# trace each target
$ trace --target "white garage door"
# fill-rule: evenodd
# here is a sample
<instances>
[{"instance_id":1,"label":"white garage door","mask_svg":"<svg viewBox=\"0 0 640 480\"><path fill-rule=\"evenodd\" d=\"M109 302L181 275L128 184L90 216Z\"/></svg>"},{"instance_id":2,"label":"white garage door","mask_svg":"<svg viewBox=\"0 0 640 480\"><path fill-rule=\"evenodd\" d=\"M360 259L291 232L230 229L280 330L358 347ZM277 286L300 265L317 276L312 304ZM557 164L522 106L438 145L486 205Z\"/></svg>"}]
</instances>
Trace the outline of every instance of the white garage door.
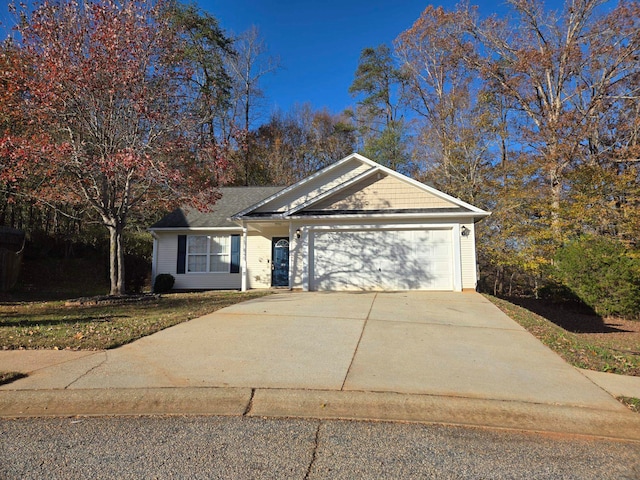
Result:
<instances>
[{"instance_id":1,"label":"white garage door","mask_svg":"<svg viewBox=\"0 0 640 480\"><path fill-rule=\"evenodd\" d=\"M448 229L441 230L399 230L317 231L313 233L312 290L453 290L452 230Z\"/></svg>"}]
</instances>

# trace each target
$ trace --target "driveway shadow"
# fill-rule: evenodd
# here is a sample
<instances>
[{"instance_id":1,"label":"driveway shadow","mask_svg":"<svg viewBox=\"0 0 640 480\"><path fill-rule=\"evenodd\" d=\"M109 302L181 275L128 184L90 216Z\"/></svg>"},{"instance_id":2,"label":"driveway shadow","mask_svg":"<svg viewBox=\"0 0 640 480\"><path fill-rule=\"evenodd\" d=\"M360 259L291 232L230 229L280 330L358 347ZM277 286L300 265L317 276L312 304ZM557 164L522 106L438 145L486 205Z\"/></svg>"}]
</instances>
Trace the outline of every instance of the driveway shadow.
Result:
<instances>
[{"instance_id":1,"label":"driveway shadow","mask_svg":"<svg viewBox=\"0 0 640 480\"><path fill-rule=\"evenodd\" d=\"M555 303L548 300L539 300L531 298L518 298L514 297L506 300L545 318L551 322L572 333L602 333L629 332L629 330L616 328L615 324L606 324L603 318L597 314L589 307L581 303L567 301L565 302Z\"/></svg>"}]
</instances>

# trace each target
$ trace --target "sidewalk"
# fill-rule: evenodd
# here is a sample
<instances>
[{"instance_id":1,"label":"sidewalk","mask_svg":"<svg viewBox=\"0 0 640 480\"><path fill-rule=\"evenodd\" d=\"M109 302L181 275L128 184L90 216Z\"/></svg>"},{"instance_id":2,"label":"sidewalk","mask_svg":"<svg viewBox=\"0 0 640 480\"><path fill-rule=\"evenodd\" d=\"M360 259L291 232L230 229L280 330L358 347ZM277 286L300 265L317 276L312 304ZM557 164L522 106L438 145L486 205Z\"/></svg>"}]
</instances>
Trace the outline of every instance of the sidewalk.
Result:
<instances>
[{"instance_id":1,"label":"sidewalk","mask_svg":"<svg viewBox=\"0 0 640 480\"><path fill-rule=\"evenodd\" d=\"M588 372L572 368L480 295L447 293L406 292L393 294L284 293L236 305L163 331L114 350L94 352L44 351L0 351L0 370L30 372L31 376L0 387L0 416L168 414L198 414L381 420L453 424L584 435L640 441L640 418L611 396L639 396L640 378Z\"/></svg>"}]
</instances>

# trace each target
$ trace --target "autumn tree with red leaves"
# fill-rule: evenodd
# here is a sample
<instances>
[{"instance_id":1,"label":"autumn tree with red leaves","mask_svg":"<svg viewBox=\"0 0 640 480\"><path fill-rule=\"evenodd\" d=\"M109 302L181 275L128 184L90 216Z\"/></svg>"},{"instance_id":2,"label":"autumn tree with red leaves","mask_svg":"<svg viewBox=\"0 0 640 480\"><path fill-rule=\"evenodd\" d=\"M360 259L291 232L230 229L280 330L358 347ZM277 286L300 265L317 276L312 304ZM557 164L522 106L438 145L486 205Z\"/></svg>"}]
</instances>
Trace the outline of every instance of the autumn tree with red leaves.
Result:
<instances>
[{"instance_id":1,"label":"autumn tree with red leaves","mask_svg":"<svg viewBox=\"0 0 640 480\"><path fill-rule=\"evenodd\" d=\"M110 234L110 295L124 294L124 266L123 233L131 212L149 205L187 203L201 208L214 203L219 194L216 188L215 173L225 166L225 155L220 151L208 155L206 161L196 154L198 119L190 107L194 96L188 90L188 77L193 74L181 51L180 31L173 28L168 10L170 5L162 0L65 0L50 2L45 0L30 11L24 9L18 12L20 16L21 51L29 65L29 75L23 79L25 91L23 107L43 141L37 151L15 145L6 157L12 159L4 174L16 176L37 174L48 179L33 195L41 200L64 199L82 202L92 209Z\"/></svg>"}]
</instances>

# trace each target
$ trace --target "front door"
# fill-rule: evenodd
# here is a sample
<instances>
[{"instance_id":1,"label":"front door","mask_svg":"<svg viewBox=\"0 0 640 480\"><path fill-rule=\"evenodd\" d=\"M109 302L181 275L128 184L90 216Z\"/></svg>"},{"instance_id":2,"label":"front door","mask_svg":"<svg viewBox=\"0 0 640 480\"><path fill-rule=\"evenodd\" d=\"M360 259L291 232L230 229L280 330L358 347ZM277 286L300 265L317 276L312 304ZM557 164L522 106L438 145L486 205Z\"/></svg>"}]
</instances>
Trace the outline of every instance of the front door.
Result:
<instances>
[{"instance_id":1,"label":"front door","mask_svg":"<svg viewBox=\"0 0 640 480\"><path fill-rule=\"evenodd\" d=\"M272 286L281 287L289 287L289 239L285 237L277 237L272 239Z\"/></svg>"}]
</instances>

